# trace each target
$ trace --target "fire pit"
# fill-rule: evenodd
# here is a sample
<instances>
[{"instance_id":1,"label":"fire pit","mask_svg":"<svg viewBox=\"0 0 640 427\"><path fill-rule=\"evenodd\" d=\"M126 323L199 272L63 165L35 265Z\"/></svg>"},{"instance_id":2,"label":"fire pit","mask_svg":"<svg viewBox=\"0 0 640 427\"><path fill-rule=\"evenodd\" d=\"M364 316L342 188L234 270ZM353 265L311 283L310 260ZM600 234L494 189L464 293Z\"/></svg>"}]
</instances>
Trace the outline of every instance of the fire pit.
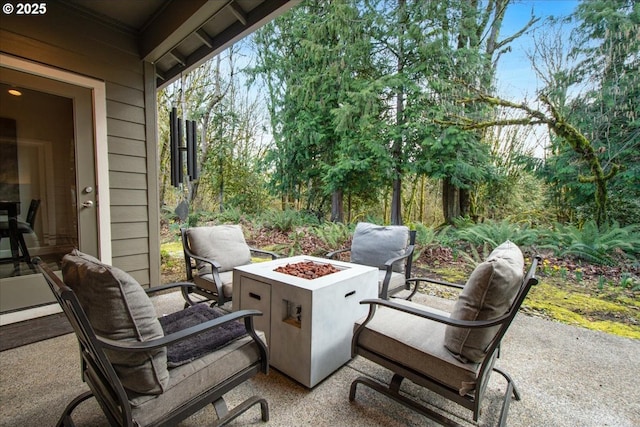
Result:
<instances>
[{"instance_id":1,"label":"fire pit","mask_svg":"<svg viewBox=\"0 0 640 427\"><path fill-rule=\"evenodd\" d=\"M341 271L333 265L329 264L316 263L312 261L303 261L298 263L288 264L275 268L274 271L310 280L325 276L334 273Z\"/></svg>"},{"instance_id":2,"label":"fire pit","mask_svg":"<svg viewBox=\"0 0 640 427\"><path fill-rule=\"evenodd\" d=\"M308 387L314 386L351 359L351 346L354 322L368 314L368 307L359 303L364 299L378 298L378 268L303 255L249 264L234 268L233 274L233 310L256 309L263 314L254 318L255 329L263 331L270 354L269 361L270 365ZM311 271L317 274L317 270L331 272L313 279L305 275ZM283 274L282 270L292 271L302 269L303 276Z\"/></svg>"}]
</instances>

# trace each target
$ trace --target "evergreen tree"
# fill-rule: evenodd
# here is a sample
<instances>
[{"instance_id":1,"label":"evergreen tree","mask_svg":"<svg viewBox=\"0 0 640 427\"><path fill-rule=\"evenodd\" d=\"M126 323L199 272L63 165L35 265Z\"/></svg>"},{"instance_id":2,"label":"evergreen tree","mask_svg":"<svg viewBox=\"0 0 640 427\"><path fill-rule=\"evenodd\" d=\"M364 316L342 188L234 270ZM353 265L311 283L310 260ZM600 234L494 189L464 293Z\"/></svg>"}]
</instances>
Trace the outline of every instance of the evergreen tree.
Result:
<instances>
[{"instance_id":1,"label":"evergreen tree","mask_svg":"<svg viewBox=\"0 0 640 427\"><path fill-rule=\"evenodd\" d=\"M299 199L306 193L306 209L322 210L325 201L331 196L331 219L341 222L344 218L342 197L345 193L370 194L376 189L384 159L377 146L372 126L378 117L379 101L376 92L369 87L371 71L371 45L364 33L365 23L359 11L351 1L310 1L303 4L257 33L255 40L260 60L254 72L264 77L269 91L269 99L275 145L266 158L275 171L272 184L285 198Z\"/></svg>"},{"instance_id":2,"label":"evergreen tree","mask_svg":"<svg viewBox=\"0 0 640 427\"><path fill-rule=\"evenodd\" d=\"M640 88L640 38L640 4L627 0L603 1L596 0L580 3L571 19L577 24L570 40L573 46L563 68L548 70L544 97L554 104L556 110L585 137L587 150L560 138L553 139L545 170L558 204L565 206L566 219L586 220L593 217L598 224L605 224L610 216L624 224L634 223L640 220ZM615 201L615 209L611 208L610 197Z\"/></svg>"}]
</instances>

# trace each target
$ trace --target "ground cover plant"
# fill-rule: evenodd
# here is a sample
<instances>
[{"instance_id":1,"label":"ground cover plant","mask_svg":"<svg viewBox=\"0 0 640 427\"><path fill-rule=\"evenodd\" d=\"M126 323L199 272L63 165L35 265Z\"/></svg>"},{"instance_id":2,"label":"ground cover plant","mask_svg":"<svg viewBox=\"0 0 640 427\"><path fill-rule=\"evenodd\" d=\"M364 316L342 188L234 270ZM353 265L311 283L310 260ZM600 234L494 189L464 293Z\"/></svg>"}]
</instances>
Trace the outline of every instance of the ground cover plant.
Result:
<instances>
[{"instance_id":1,"label":"ground cover plant","mask_svg":"<svg viewBox=\"0 0 640 427\"><path fill-rule=\"evenodd\" d=\"M462 223L437 229L418 223L408 225L417 230L416 256L414 262L414 276L428 276L463 283L473 269L498 244L507 239L514 241L523 249L528 263L532 254L541 254L544 259L539 269L540 284L532 289L521 310L527 313L578 326L632 338L640 339L640 265L638 259L640 236L638 227L610 227L596 239L592 239L594 232L589 226L569 232L562 226L541 230L504 221L496 222L488 221L482 224ZM354 225L316 221L306 222L291 213L286 213L287 221L274 221L275 214L250 219L243 216L233 218L242 224L248 244L259 248L273 250L287 256L303 254L323 256L329 251L349 246ZM165 221L162 228L163 241L161 250L163 282L185 280L184 264L179 236L179 224ZM455 299L453 294L425 286L419 291ZM606 237L623 235L627 237L619 244L614 243L619 239ZM214 220L192 225L224 223ZM574 247L591 247L577 252Z\"/></svg>"}]
</instances>

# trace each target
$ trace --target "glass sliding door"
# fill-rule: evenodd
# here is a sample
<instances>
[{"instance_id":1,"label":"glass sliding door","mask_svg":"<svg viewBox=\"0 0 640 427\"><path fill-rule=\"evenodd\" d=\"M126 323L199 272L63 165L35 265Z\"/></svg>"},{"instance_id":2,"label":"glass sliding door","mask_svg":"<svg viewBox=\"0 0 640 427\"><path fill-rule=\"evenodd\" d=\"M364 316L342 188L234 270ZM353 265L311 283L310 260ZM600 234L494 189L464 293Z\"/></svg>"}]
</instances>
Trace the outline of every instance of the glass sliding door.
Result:
<instances>
[{"instance_id":1,"label":"glass sliding door","mask_svg":"<svg viewBox=\"0 0 640 427\"><path fill-rule=\"evenodd\" d=\"M0 233L0 314L50 304L54 298L28 260L36 255L55 268L59 268L61 258L73 248L79 248L87 253L98 254L95 188L94 132L92 98L92 90L0 66Z\"/></svg>"}]
</instances>

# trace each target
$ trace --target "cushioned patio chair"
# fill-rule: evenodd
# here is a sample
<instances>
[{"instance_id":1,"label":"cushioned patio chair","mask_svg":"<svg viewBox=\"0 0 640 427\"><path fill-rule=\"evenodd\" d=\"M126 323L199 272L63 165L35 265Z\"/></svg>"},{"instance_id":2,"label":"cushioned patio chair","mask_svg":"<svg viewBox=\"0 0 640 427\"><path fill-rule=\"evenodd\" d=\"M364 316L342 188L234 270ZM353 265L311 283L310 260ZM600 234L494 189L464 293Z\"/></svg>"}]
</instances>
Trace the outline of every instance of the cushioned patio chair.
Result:
<instances>
[{"instance_id":1,"label":"cushioned patio chair","mask_svg":"<svg viewBox=\"0 0 640 427\"><path fill-rule=\"evenodd\" d=\"M237 225L218 225L213 226L182 228L181 232L187 279L194 282L195 286L191 291L215 302L213 304L222 305L232 299L233 268L251 263L251 255L265 256L275 259L279 256L272 252L253 248L247 245L241 227ZM185 291L184 296L187 301L193 302Z\"/></svg>"},{"instance_id":2,"label":"cushioned patio chair","mask_svg":"<svg viewBox=\"0 0 640 427\"><path fill-rule=\"evenodd\" d=\"M379 298L386 299L403 290L410 289L407 281L411 275L412 261L415 243L416 231L404 226L382 226L364 222L360 222L356 226L350 247L327 253L326 257L333 259L339 254L350 251L350 262L379 268Z\"/></svg>"},{"instance_id":3,"label":"cushioned patio chair","mask_svg":"<svg viewBox=\"0 0 640 427\"><path fill-rule=\"evenodd\" d=\"M354 401L358 383L367 386L443 425L458 425L452 420L412 398L400 389L404 378L472 411L473 420L477 422L486 388L492 371L500 373L507 381L500 417L499 425L505 425L512 394L519 401L520 395L509 375L494 366L500 350L501 341L531 287L537 283L535 273L539 259L535 258L523 279L524 260L519 248L511 242L505 242L494 250L487 260L476 267L464 286L437 281L435 283L462 289L451 313L402 300L364 300L360 303L371 305L368 317L356 324L352 345L352 356L360 355L392 371L393 376L387 385L366 377L359 377L351 384L349 400ZM429 279L416 278L411 280L433 282Z\"/></svg>"},{"instance_id":4,"label":"cushioned patio chair","mask_svg":"<svg viewBox=\"0 0 640 427\"><path fill-rule=\"evenodd\" d=\"M33 266L26 242L24 238L24 234L33 234L34 230L35 220L40 203L40 199L32 199L24 221L16 217L7 219L7 221L0 221L0 241L4 238L9 238L11 247L12 257L0 260L0 262L11 260L14 264L14 268L19 269L19 262L26 262L33 270Z\"/></svg>"},{"instance_id":5,"label":"cushioned patio chair","mask_svg":"<svg viewBox=\"0 0 640 427\"><path fill-rule=\"evenodd\" d=\"M190 284L165 285L146 291L127 273L102 263L91 256L75 251L62 258L63 281L39 258L34 261L50 287L72 326L79 342L82 377L90 389L71 401L64 411L57 425L73 425L72 413L79 404L92 397L96 398L110 425L127 426L149 426L174 425L212 403L219 418L212 425L224 425L259 403L263 422L268 420L268 403L263 399L253 395L229 411L222 395L261 372L268 372L268 354L263 333L254 331L253 316L262 314L255 310L244 310L225 315L220 309L201 304L158 318L148 294Z\"/></svg>"}]
</instances>

